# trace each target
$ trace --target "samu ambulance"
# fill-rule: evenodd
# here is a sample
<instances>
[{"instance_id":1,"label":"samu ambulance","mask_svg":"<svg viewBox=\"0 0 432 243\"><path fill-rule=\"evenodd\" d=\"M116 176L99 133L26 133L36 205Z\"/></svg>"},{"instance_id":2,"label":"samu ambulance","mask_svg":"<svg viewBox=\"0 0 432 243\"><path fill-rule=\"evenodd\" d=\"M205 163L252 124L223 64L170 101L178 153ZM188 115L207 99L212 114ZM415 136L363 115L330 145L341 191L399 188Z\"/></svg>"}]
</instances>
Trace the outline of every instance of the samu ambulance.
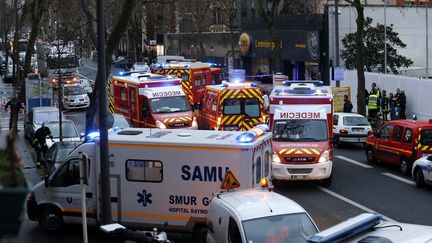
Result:
<instances>
[{"instance_id":1,"label":"samu ambulance","mask_svg":"<svg viewBox=\"0 0 432 243\"><path fill-rule=\"evenodd\" d=\"M167 222L167 231L190 232L201 233L205 231L209 203L213 193L218 191L225 174L229 170L236 174L241 189L259 187L261 178L270 179L271 141L271 133L262 128L258 127L247 133L229 131L167 130L140 128L130 128L109 134L108 142L109 148L109 160L102 163L110 163L110 178L112 219L116 222L127 227L138 229L160 228ZM100 195L100 140L88 141L80 145L69 154L60 167L45 180L34 187L27 203L28 219L39 221L41 227L50 231L58 230L65 223L81 223L81 204L79 176L79 157L81 152L88 156L88 184L85 188L86 192L87 217L89 224L99 223L101 206Z\"/></svg>"},{"instance_id":2,"label":"samu ambulance","mask_svg":"<svg viewBox=\"0 0 432 243\"><path fill-rule=\"evenodd\" d=\"M111 93L114 103L114 112L124 115L131 122L132 126L137 127L160 128L164 129L187 128L197 129L197 123L190 105L182 89L180 79L162 75L147 73L131 73L126 76L113 76L110 87Z\"/></svg>"},{"instance_id":3,"label":"samu ambulance","mask_svg":"<svg viewBox=\"0 0 432 243\"><path fill-rule=\"evenodd\" d=\"M210 85L206 87L205 93L197 115L198 124L200 129L233 131L245 131L257 125L265 122L265 113L262 96L260 88L253 83L248 82L230 83L225 81L218 85Z\"/></svg>"},{"instance_id":4,"label":"samu ambulance","mask_svg":"<svg viewBox=\"0 0 432 243\"><path fill-rule=\"evenodd\" d=\"M299 81L284 82L287 85L274 87L270 97L270 120L273 137L272 143L274 152L272 163L272 175L275 180L323 180L324 185L331 183L333 152L332 134L333 124L333 99L330 87L320 86L315 83Z\"/></svg>"}]
</instances>

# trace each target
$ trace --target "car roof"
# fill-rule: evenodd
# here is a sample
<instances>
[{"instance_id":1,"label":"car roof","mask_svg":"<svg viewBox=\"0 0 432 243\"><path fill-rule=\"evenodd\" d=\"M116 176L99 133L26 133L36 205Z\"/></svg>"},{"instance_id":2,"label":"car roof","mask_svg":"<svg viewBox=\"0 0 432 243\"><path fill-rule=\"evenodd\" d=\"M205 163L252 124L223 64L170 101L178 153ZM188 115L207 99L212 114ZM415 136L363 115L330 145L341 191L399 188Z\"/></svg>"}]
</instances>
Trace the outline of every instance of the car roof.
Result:
<instances>
[{"instance_id":1,"label":"car roof","mask_svg":"<svg viewBox=\"0 0 432 243\"><path fill-rule=\"evenodd\" d=\"M57 107L43 106L41 107L34 107L32 108L34 112L40 112L53 111L57 111L58 113L58 109Z\"/></svg>"},{"instance_id":2,"label":"car roof","mask_svg":"<svg viewBox=\"0 0 432 243\"><path fill-rule=\"evenodd\" d=\"M306 211L298 204L290 199L275 192L267 190L255 189L250 189L248 190L242 190L223 193L218 196L219 199L224 201L244 220L284 214L305 213Z\"/></svg>"},{"instance_id":3,"label":"car roof","mask_svg":"<svg viewBox=\"0 0 432 243\"><path fill-rule=\"evenodd\" d=\"M432 119L428 121L426 120L414 120L411 119L407 120L398 120L390 121L384 125L391 124L405 126L405 127L418 128L432 128Z\"/></svg>"},{"instance_id":4,"label":"car roof","mask_svg":"<svg viewBox=\"0 0 432 243\"><path fill-rule=\"evenodd\" d=\"M339 112L335 112L334 115L345 116L361 117L366 117L362 115L357 113L349 113Z\"/></svg>"}]
</instances>

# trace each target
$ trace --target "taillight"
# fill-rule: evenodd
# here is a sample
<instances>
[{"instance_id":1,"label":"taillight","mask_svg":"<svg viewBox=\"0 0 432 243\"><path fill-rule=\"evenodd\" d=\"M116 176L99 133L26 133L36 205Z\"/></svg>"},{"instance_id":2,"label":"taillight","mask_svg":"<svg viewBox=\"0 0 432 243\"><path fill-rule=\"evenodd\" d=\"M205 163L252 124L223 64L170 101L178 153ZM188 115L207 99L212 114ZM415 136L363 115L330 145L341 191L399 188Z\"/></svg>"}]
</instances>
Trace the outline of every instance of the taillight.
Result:
<instances>
[{"instance_id":1,"label":"taillight","mask_svg":"<svg viewBox=\"0 0 432 243\"><path fill-rule=\"evenodd\" d=\"M219 126L221 123L221 117L218 117L217 120L217 125Z\"/></svg>"},{"instance_id":2,"label":"taillight","mask_svg":"<svg viewBox=\"0 0 432 243\"><path fill-rule=\"evenodd\" d=\"M342 129L338 132L341 134L348 134L348 131L344 129Z\"/></svg>"}]
</instances>

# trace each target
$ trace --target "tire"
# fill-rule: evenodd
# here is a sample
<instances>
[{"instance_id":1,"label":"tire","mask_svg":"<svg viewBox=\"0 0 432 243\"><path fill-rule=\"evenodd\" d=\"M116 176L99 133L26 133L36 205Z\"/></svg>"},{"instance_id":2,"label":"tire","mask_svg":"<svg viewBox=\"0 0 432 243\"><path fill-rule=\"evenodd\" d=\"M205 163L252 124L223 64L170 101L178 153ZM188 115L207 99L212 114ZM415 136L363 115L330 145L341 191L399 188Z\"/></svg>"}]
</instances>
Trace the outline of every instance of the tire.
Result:
<instances>
[{"instance_id":1,"label":"tire","mask_svg":"<svg viewBox=\"0 0 432 243\"><path fill-rule=\"evenodd\" d=\"M400 162L400 171L402 175L409 176L411 172L411 167L412 165L410 161L406 158L402 158Z\"/></svg>"},{"instance_id":2,"label":"tire","mask_svg":"<svg viewBox=\"0 0 432 243\"><path fill-rule=\"evenodd\" d=\"M53 206L45 206L42 210L38 218L39 224L41 228L48 232L52 232L57 231L61 229L64 223L62 215L59 209Z\"/></svg>"},{"instance_id":3,"label":"tire","mask_svg":"<svg viewBox=\"0 0 432 243\"><path fill-rule=\"evenodd\" d=\"M422 170L421 169L417 167L415 170L414 174L414 178L416 183L416 186L419 188L421 188L425 186L425 182Z\"/></svg>"},{"instance_id":4,"label":"tire","mask_svg":"<svg viewBox=\"0 0 432 243\"><path fill-rule=\"evenodd\" d=\"M193 238L195 243L206 243L207 237L207 232L208 230L206 225L202 224L199 224L195 226L193 232Z\"/></svg>"},{"instance_id":5,"label":"tire","mask_svg":"<svg viewBox=\"0 0 432 243\"><path fill-rule=\"evenodd\" d=\"M367 162L371 164L376 163L376 160L373 149L369 146L366 148L366 152Z\"/></svg>"}]
</instances>

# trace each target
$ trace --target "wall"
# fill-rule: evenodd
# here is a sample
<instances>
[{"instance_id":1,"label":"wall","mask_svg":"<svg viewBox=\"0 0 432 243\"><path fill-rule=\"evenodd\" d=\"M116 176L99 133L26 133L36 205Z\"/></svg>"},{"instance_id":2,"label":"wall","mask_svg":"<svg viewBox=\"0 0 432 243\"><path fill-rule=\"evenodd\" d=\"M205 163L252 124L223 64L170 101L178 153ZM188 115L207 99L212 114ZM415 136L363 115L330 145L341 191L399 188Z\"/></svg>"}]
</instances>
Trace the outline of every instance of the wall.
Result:
<instances>
[{"instance_id":1,"label":"wall","mask_svg":"<svg viewBox=\"0 0 432 243\"><path fill-rule=\"evenodd\" d=\"M386 90L387 94L392 93L396 93L397 88L404 90L407 98L407 109L406 114L408 118L412 117L412 114L416 114L419 119L432 119L432 79L422 79L410 77L406 77L397 75L389 75L365 72L365 86L368 91L370 91L372 82L376 82L378 86L381 90ZM351 86L351 97L354 108L352 109L355 113L357 109L357 101L356 97L357 91L357 71L353 70L345 71L344 76L344 81L341 81L341 86ZM331 85L335 85L334 80Z\"/></svg>"}]
</instances>

